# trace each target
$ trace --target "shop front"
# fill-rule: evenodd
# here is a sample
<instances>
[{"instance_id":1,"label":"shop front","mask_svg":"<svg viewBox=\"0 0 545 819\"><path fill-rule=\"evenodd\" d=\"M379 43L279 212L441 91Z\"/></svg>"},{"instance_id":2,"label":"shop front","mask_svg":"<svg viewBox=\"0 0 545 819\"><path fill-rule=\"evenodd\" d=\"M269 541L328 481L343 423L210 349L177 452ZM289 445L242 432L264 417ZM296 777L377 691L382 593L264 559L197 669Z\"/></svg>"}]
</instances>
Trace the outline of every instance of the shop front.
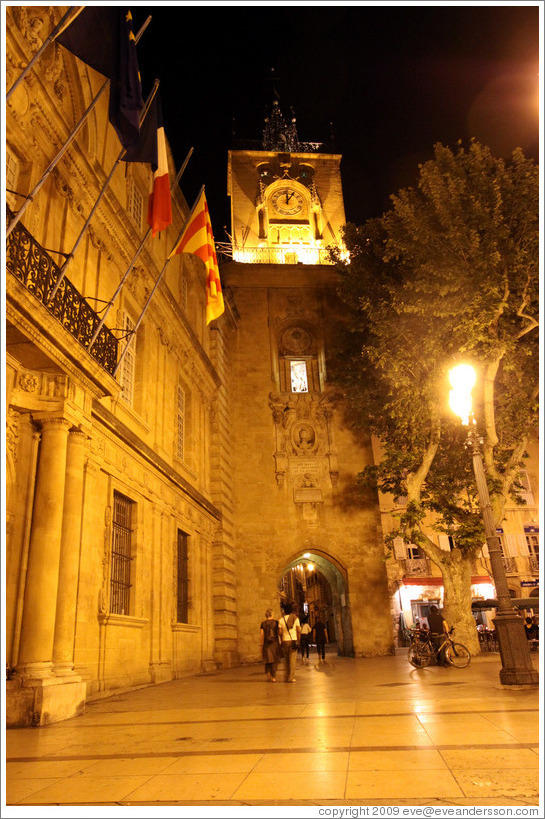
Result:
<instances>
[{"instance_id":1,"label":"shop front","mask_svg":"<svg viewBox=\"0 0 545 819\"><path fill-rule=\"evenodd\" d=\"M399 584L396 594L395 608L399 610L399 625L398 646L406 645L407 636L406 631L419 625L429 626L428 617L430 606L435 605L442 610L444 603L444 589L441 577L428 577L426 578L404 578ZM473 604L493 599L496 591L489 576L473 576L471 586L472 609L474 616L478 613L480 617L480 621L476 619L476 624L483 622L486 628L492 627L491 616L487 609L478 607L474 608Z\"/></svg>"}]
</instances>

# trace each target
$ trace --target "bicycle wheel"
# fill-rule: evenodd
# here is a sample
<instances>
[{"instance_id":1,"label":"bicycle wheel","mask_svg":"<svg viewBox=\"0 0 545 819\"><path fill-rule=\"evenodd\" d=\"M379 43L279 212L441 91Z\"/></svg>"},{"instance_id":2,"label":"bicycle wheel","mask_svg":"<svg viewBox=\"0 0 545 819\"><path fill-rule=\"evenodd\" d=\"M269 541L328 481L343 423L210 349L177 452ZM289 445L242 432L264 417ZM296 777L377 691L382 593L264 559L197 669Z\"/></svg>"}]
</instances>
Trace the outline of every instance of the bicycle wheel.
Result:
<instances>
[{"instance_id":1,"label":"bicycle wheel","mask_svg":"<svg viewBox=\"0 0 545 819\"><path fill-rule=\"evenodd\" d=\"M431 653L428 646L426 644L417 646L413 644L410 647L408 651L408 661L416 668L425 668L432 661Z\"/></svg>"},{"instance_id":2,"label":"bicycle wheel","mask_svg":"<svg viewBox=\"0 0 545 819\"><path fill-rule=\"evenodd\" d=\"M468 649L462 644L453 642L445 648L444 655L449 664L457 668L464 668L468 666L471 659L471 655Z\"/></svg>"}]
</instances>

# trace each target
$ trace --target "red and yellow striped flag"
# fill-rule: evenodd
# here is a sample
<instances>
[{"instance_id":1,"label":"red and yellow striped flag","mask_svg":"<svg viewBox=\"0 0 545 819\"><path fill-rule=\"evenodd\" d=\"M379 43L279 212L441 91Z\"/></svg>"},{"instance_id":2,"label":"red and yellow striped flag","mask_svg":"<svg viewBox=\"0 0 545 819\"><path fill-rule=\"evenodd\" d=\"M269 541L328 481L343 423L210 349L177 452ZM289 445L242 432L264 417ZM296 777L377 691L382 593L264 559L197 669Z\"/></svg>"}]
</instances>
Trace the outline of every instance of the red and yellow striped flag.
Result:
<instances>
[{"instance_id":1,"label":"red and yellow striped flag","mask_svg":"<svg viewBox=\"0 0 545 819\"><path fill-rule=\"evenodd\" d=\"M192 214L177 245L170 256L185 252L194 254L200 257L206 265L206 324L220 316L224 311L224 303L214 242L213 235L204 188L193 209Z\"/></svg>"}]
</instances>

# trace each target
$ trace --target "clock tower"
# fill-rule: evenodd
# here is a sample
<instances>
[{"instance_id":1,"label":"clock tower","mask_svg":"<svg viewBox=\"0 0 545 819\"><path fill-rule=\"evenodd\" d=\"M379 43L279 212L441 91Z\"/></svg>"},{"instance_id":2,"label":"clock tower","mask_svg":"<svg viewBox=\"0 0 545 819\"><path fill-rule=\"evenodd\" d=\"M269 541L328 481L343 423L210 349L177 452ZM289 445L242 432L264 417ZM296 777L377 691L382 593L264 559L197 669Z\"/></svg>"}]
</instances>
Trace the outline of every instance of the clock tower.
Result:
<instances>
[{"instance_id":1,"label":"clock tower","mask_svg":"<svg viewBox=\"0 0 545 819\"><path fill-rule=\"evenodd\" d=\"M231 244L223 249L221 276L236 331L225 338L229 372L234 506L229 512L234 530L234 563L239 653L244 662L259 659L257 633L267 607L279 618L283 602L294 601L300 616L308 615L312 625L318 614L326 617L330 638L339 654L353 656L388 654L393 641L378 499L356 496L356 476L373 458L370 438L359 431L356 436L345 424L342 396L329 377L328 366L343 324L343 306L337 296L338 274L327 253L329 245L340 247L345 219L339 154L323 152L321 143L303 143L298 140L295 117L285 120L275 100L260 143L228 152L228 192L231 202Z\"/></svg>"}]
</instances>

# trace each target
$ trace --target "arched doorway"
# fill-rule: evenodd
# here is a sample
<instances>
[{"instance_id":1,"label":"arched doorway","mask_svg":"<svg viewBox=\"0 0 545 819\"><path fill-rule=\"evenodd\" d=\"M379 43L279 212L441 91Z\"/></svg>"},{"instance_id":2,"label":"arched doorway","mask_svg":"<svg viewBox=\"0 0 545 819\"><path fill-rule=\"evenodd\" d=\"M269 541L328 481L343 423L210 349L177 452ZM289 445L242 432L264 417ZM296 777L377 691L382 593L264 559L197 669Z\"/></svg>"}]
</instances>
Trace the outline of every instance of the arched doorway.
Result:
<instances>
[{"instance_id":1,"label":"arched doorway","mask_svg":"<svg viewBox=\"0 0 545 819\"><path fill-rule=\"evenodd\" d=\"M342 656L354 656L353 640L346 570L341 564L325 552L312 548L301 552L290 561L283 572L279 585L280 603L293 601L300 617L308 615L311 626L318 612L326 619L330 642L336 642L338 654Z\"/></svg>"}]
</instances>

